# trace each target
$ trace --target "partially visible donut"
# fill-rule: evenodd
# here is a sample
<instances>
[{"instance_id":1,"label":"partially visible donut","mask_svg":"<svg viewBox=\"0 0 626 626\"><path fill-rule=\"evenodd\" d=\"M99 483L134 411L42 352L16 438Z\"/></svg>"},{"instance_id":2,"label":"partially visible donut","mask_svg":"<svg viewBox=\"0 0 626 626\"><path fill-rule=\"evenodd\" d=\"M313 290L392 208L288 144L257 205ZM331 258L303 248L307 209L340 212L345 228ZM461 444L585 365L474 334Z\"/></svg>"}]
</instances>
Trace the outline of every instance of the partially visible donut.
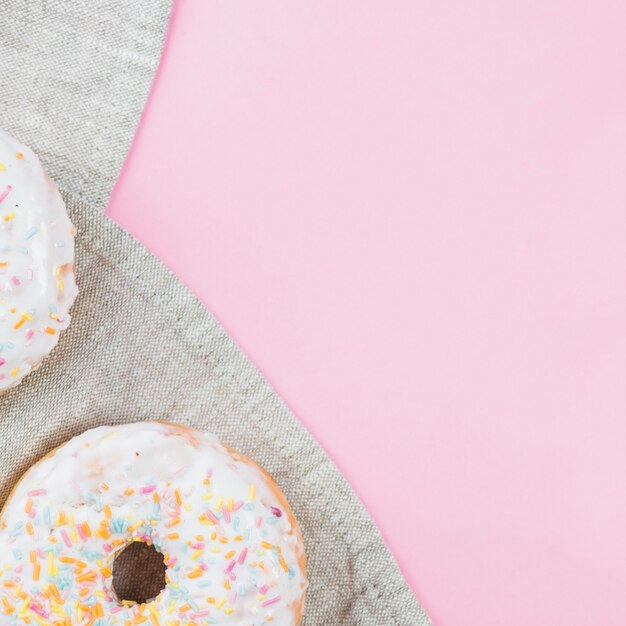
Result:
<instances>
[{"instance_id":1,"label":"partially visible donut","mask_svg":"<svg viewBox=\"0 0 626 626\"><path fill-rule=\"evenodd\" d=\"M31 468L17 484L0 517L0 624L123 626L203 626L211 624L239 626L297 626L301 620L306 586L305 557L300 530L287 501L271 477L252 461L220 443L216 437L171 424L148 422L112 427L99 427L76 437ZM163 554L166 567L165 588L155 597L140 604L116 596L113 573L113 561L133 542L144 542Z\"/></svg>"},{"instance_id":2,"label":"partially visible donut","mask_svg":"<svg viewBox=\"0 0 626 626\"><path fill-rule=\"evenodd\" d=\"M16 384L32 371L57 344L60 332L69 326L69 310L78 293L74 277L74 229L70 221L60 194L31 150L0 129L0 392Z\"/></svg>"}]
</instances>

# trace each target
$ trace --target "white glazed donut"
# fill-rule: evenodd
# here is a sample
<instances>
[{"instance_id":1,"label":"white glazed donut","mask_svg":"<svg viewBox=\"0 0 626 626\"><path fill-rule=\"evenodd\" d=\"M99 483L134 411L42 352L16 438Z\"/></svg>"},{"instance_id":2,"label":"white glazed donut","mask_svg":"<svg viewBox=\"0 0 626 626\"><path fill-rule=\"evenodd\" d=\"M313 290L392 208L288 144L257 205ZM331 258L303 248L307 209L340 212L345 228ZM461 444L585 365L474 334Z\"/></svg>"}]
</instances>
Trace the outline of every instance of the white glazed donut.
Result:
<instances>
[{"instance_id":1,"label":"white glazed donut","mask_svg":"<svg viewBox=\"0 0 626 626\"><path fill-rule=\"evenodd\" d=\"M70 221L60 194L31 150L0 130L0 392L16 384L39 364L58 342L59 332L67 328L70 320L69 310L78 292L74 277L74 229Z\"/></svg>"},{"instance_id":2,"label":"white glazed donut","mask_svg":"<svg viewBox=\"0 0 626 626\"><path fill-rule=\"evenodd\" d=\"M0 625L35 624L65 626L124 626L144 623L148 626L205 626L211 624L238 626L296 626L300 624L306 587L305 556L300 531L285 498L269 475L247 458L220 443L216 437L171 424L146 422L115 427L99 427L76 437L31 468L14 489L2 513L0 527ZM115 557L134 540L150 544L163 554L167 568L165 588L154 598L142 604L124 602L116 597L112 573Z\"/></svg>"}]
</instances>

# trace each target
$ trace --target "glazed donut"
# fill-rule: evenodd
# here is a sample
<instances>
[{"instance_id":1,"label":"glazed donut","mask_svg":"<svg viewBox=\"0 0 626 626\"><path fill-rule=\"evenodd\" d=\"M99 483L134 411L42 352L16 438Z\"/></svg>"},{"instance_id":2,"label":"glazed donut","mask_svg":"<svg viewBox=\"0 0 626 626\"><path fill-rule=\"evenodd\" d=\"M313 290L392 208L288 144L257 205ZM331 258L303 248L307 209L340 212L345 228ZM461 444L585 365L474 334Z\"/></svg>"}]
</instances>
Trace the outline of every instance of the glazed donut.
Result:
<instances>
[{"instance_id":1,"label":"glazed donut","mask_svg":"<svg viewBox=\"0 0 626 626\"><path fill-rule=\"evenodd\" d=\"M70 221L60 194L31 150L0 130L0 392L18 383L43 360L58 342L59 334L70 322L69 310L77 295L77 289L74 277L74 229Z\"/></svg>"},{"instance_id":2,"label":"glazed donut","mask_svg":"<svg viewBox=\"0 0 626 626\"><path fill-rule=\"evenodd\" d=\"M306 586L305 557L300 530L285 498L271 477L251 460L220 443L216 437L172 424L148 422L92 429L66 443L30 469L18 483L3 509L0 521L0 624L124 626L144 623L148 626L203 626L211 624L239 626L297 626L301 620ZM140 603L117 595L113 563L134 542L142 542L160 553L166 567L164 587L156 596Z\"/></svg>"}]
</instances>

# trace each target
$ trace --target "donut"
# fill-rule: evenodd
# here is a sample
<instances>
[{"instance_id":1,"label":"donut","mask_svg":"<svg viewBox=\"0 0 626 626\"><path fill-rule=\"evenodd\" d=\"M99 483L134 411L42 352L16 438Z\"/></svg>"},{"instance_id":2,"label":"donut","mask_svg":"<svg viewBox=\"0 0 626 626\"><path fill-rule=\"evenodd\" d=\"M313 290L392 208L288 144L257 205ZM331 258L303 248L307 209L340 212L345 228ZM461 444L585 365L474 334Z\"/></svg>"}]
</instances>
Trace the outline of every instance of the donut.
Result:
<instances>
[{"instance_id":1,"label":"donut","mask_svg":"<svg viewBox=\"0 0 626 626\"><path fill-rule=\"evenodd\" d=\"M74 229L67 214L63 200L32 151L0 129L0 392L17 384L43 360L57 344L60 332L67 328L70 321L69 310L78 294L74 276Z\"/></svg>"},{"instance_id":2,"label":"donut","mask_svg":"<svg viewBox=\"0 0 626 626\"><path fill-rule=\"evenodd\" d=\"M98 427L75 437L30 468L15 487L0 515L0 623L63 626L137 626L203 626L211 624L238 626L297 626L301 620L307 583L305 557L301 533L287 501L272 478L253 461L221 443L215 436L168 423L145 422L113 427ZM140 599L123 597L116 582L116 567L135 546L152 550L160 560L165 575L154 596Z\"/></svg>"}]
</instances>

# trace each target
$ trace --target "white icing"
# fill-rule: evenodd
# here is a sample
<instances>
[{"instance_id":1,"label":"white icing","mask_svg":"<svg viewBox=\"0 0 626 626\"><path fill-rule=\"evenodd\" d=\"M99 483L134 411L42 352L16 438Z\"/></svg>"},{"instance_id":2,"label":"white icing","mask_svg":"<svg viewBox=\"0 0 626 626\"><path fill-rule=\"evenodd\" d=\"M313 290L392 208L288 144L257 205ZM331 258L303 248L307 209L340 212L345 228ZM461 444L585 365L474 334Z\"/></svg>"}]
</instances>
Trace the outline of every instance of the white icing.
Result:
<instances>
[{"instance_id":1,"label":"white icing","mask_svg":"<svg viewBox=\"0 0 626 626\"><path fill-rule=\"evenodd\" d=\"M58 342L59 334L70 322L69 310L77 294L73 270L74 256L74 231L60 194L31 150L0 129L0 390L13 386L37 366Z\"/></svg>"},{"instance_id":2,"label":"white icing","mask_svg":"<svg viewBox=\"0 0 626 626\"><path fill-rule=\"evenodd\" d=\"M92 429L75 438L30 469L14 491L3 512L0 539L0 624L22 624L27 617L32 623L61 624L104 626L140 622L139 614L148 618L146 626L227 624L231 626L295 626L306 586L300 532L275 489L257 466L230 453L214 436L158 422ZM151 543L167 557L167 587L148 605L122 606L114 596L110 571L116 553L134 539ZM25 597L15 595L16 585Z\"/></svg>"}]
</instances>

